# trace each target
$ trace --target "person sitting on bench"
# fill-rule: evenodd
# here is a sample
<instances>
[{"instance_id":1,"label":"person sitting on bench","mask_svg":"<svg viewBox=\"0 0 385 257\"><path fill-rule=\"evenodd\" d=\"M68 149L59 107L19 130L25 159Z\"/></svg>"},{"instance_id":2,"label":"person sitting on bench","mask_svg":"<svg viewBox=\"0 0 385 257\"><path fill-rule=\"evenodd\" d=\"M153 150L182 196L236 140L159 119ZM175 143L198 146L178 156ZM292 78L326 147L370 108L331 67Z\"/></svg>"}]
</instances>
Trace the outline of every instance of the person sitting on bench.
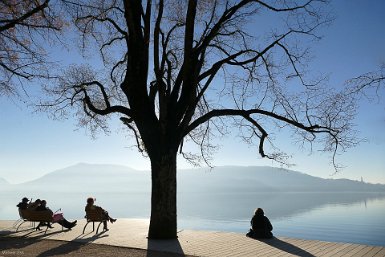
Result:
<instances>
[{"instance_id":1,"label":"person sitting on bench","mask_svg":"<svg viewBox=\"0 0 385 257\"><path fill-rule=\"evenodd\" d=\"M17 206L20 210L24 210L27 209L27 208L29 204L28 201L29 203L29 199L26 197L24 197L21 202L18 203Z\"/></svg>"},{"instance_id":2,"label":"person sitting on bench","mask_svg":"<svg viewBox=\"0 0 385 257\"><path fill-rule=\"evenodd\" d=\"M108 231L107 222L108 221L110 221L112 223L113 223L117 220L109 216L108 212L101 207L96 205L94 205L94 203L96 200L96 199L92 197L88 197L90 198L87 198L87 204L85 208L86 213L89 211L96 211L100 212L104 220L103 223L103 230Z\"/></svg>"},{"instance_id":3,"label":"person sitting on bench","mask_svg":"<svg viewBox=\"0 0 385 257\"><path fill-rule=\"evenodd\" d=\"M70 222L63 217L60 218L62 219L55 221L64 227L70 229L72 229L77 224L77 220ZM53 216L53 212L46 206L46 200L42 200L40 204L35 210L36 211L49 211ZM49 228L53 228L50 223L40 222L38 226L37 225L36 230L40 230L40 226L48 226Z\"/></svg>"}]
</instances>

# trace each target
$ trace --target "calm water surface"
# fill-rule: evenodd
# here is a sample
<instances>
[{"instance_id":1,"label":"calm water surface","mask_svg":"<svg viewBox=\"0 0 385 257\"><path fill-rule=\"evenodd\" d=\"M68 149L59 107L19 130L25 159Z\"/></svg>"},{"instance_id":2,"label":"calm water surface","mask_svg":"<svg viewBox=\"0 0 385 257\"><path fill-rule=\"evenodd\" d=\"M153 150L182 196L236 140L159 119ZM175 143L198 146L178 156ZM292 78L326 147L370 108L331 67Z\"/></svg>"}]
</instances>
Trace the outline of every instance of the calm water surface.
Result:
<instances>
[{"instance_id":1,"label":"calm water surface","mask_svg":"<svg viewBox=\"0 0 385 257\"><path fill-rule=\"evenodd\" d=\"M313 239L326 241L345 242L385 246L385 194L377 193L252 193L193 193L180 193L178 197L178 230L187 229L225 231L244 233L248 231L251 217L255 208L260 207L264 208L266 216L270 218L274 228L274 235L306 239ZM90 194L61 192L43 192L39 193L23 192L1 192L0 219L17 219L18 215L15 205L24 196L35 198L47 199L49 207L54 211L61 208L67 219L79 219L84 217L84 201ZM148 219L150 214L150 194L146 192L139 193L131 192L114 193L102 192L95 192L96 203L106 208L114 217L129 218L143 218Z\"/></svg>"},{"instance_id":2,"label":"calm water surface","mask_svg":"<svg viewBox=\"0 0 385 257\"><path fill-rule=\"evenodd\" d=\"M273 215L270 218L269 211L265 209L265 214L269 217L274 228L273 232L275 236L282 236L296 238L320 240L324 241L345 242L364 244L385 246L385 198L378 198L366 201L350 204L329 204L317 207L303 212L290 215ZM227 219L206 219L203 217L184 217L179 220L179 227L188 229L230 231L244 233L250 225L250 218L238 219L231 217Z\"/></svg>"}]
</instances>

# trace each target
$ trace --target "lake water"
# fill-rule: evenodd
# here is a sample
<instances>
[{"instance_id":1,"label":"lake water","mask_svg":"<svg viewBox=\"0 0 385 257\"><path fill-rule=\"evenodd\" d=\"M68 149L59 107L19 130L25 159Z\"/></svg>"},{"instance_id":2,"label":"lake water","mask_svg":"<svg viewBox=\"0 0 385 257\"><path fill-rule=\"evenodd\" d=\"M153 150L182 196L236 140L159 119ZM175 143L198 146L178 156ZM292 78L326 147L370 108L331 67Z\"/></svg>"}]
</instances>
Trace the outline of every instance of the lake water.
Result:
<instances>
[{"instance_id":1,"label":"lake water","mask_svg":"<svg viewBox=\"0 0 385 257\"><path fill-rule=\"evenodd\" d=\"M262 193L258 192L250 193L216 193L179 193L178 198L178 229L212 230L217 231L229 231L243 233L248 231L251 217L255 208L262 207L274 226L273 232L275 236L280 236L328 241L345 242L385 246L385 193L353 193L349 192L341 193ZM18 219L17 210L15 206L20 199L25 196L35 198L46 199L50 208L54 211L61 208L67 219L79 219L84 217L84 210L85 200L90 194L75 192L42 192L38 193L9 191L0 193L0 219ZM150 214L150 196L148 192L114 192L95 192L96 203L106 208L112 216L119 218L141 218L148 219Z\"/></svg>"},{"instance_id":2,"label":"lake water","mask_svg":"<svg viewBox=\"0 0 385 257\"><path fill-rule=\"evenodd\" d=\"M296 193L274 194L241 195L235 196L226 195L213 197L223 200L206 198L207 204L197 203L197 207L211 204L210 211L199 213L181 209L182 216L179 220L179 228L204 229L245 233L249 227L251 217L253 213L253 207L263 207L274 228L273 232L275 236L283 236L297 238L321 240L325 241L346 242L385 246L385 195L381 194L351 193L343 193ZM228 202L223 206L217 206L215 202Z\"/></svg>"}]
</instances>

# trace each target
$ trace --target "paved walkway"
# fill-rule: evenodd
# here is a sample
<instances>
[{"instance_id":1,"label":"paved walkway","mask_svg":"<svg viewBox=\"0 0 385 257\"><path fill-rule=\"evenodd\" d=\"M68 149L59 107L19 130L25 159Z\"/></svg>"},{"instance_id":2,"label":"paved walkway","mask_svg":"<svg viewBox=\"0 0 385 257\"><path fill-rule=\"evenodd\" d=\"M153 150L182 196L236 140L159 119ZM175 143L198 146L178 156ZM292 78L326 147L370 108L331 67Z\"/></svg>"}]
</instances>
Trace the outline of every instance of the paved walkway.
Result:
<instances>
[{"instance_id":1,"label":"paved walkway","mask_svg":"<svg viewBox=\"0 0 385 257\"><path fill-rule=\"evenodd\" d=\"M60 226L56 223L54 229L49 229L46 234L42 231L36 231L26 226L22 226L17 233L12 226L15 221L0 221L0 236L5 235L19 237L38 237L38 238L99 244L169 252L198 256L232 256L230 257L266 256L365 256L385 257L385 247L381 247L344 243L337 243L287 238L281 237L268 240L256 240L248 238L243 234L236 233L183 230L178 232L178 239L174 240L149 240L146 238L148 227L148 221L137 219L119 219L115 224L109 224L109 231L96 233L92 231L92 224L88 225L84 234L82 234L83 228L85 224L85 220L78 220L78 225L70 231L66 230L62 231Z\"/></svg>"}]
</instances>

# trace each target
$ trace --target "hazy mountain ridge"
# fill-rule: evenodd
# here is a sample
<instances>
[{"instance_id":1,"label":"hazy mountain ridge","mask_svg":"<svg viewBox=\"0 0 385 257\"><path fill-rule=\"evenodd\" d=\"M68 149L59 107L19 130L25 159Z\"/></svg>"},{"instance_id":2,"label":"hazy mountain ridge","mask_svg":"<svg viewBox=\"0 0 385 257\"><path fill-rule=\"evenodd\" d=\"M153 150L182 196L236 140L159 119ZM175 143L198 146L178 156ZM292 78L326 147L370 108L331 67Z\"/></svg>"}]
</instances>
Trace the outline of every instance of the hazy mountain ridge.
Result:
<instances>
[{"instance_id":1,"label":"hazy mountain ridge","mask_svg":"<svg viewBox=\"0 0 385 257\"><path fill-rule=\"evenodd\" d=\"M325 179L308 175L300 172L279 168L263 166L252 166L248 167L238 166L222 166L211 169L206 168L190 169L184 169L178 170L178 192L184 193L187 192L211 192L213 193L224 192L240 193L245 192L343 192L385 192L385 185L379 184L373 184L345 179ZM70 187L72 191L102 191L117 192L121 191L126 192L151 192L151 176L150 171L142 171L129 168L125 166L102 164L89 164L81 163L70 167L51 172L35 180L16 185L8 186L14 190L18 190L22 191L27 190L66 190Z\"/></svg>"},{"instance_id":2,"label":"hazy mountain ridge","mask_svg":"<svg viewBox=\"0 0 385 257\"><path fill-rule=\"evenodd\" d=\"M145 171L140 171L124 166L119 165L99 164L92 164L80 163L75 165L54 171L34 180L23 183L25 185L29 185L37 183L55 181L58 179L62 180L75 180L84 179L85 181L100 177L107 177L116 178L116 176L132 176L136 175L145 174Z\"/></svg>"},{"instance_id":3,"label":"hazy mountain ridge","mask_svg":"<svg viewBox=\"0 0 385 257\"><path fill-rule=\"evenodd\" d=\"M41 191L48 191L53 189L66 191L69 187L70 190L75 192L88 191L106 191L110 192L129 191L141 192L142 191L149 191L150 173L147 171L140 171L125 166L104 164L92 164L81 163L51 172L37 179L17 185L21 189L35 189Z\"/></svg>"},{"instance_id":4,"label":"hazy mountain ridge","mask_svg":"<svg viewBox=\"0 0 385 257\"><path fill-rule=\"evenodd\" d=\"M3 186L4 185L5 186L9 185L9 182L3 178L0 178L0 185Z\"/></svg>"},{"instance_id":5,"label":"hazy mountain ridge","mask_svg":"<svg viewBox=\"0 0 385 257\"><path fill-rule=\"evenodd\" d=\"M359 203L364 204L385 198L385 185L373 185L357 181L345 180L322 179L298 172L279 168L265 167L253 167L223 166L211 170L207 168L178 170L178 208L180 217L210 217L215 220L228 219L229 215L237 219L248 219L255 208L261 206L269 210L269 217L286 217L322 206L339 204L348 205ZM13 215L17 215L16 205L22 197L46 199L53 210L61 208L65 211L66 217L77 219L84 216L84 207L87 197L92 196L97 198L97 203L102 205L118 217L148 217L151 207L151 175L149 171L141 171L122 166L108 165L79 164L49 173L38 179L24 183L0 187L0 202L9 204L4 210L12 209Z\"/></svg>"},{"instance_id":6,"label":"hazy mountain ridge","mask_svg":"<svg viewBox=\"0 0 385 257\"><path fill-rule=\"evenodd\" d=\"M311 191L329 192L340 191L353 191L357 192L361 191L378 192L385 192L385 185L379 184L373 184L345 179L325 179L308 175L300 172L279 168L260 166L241 167L237 166L224 166L215 168L211 171L207 172L209 181L208 183L217 188L229 188L236 187L241 191L263 191L267 192L274 191L288 191L292 192ZM205 183L205 181L199 181L198 187L202 187ZM193 169L187 172L194 173ZM183 174L183 170L179 174ZM193 180L193 176L189 179Z\"/></svg>"}]
</instances>

